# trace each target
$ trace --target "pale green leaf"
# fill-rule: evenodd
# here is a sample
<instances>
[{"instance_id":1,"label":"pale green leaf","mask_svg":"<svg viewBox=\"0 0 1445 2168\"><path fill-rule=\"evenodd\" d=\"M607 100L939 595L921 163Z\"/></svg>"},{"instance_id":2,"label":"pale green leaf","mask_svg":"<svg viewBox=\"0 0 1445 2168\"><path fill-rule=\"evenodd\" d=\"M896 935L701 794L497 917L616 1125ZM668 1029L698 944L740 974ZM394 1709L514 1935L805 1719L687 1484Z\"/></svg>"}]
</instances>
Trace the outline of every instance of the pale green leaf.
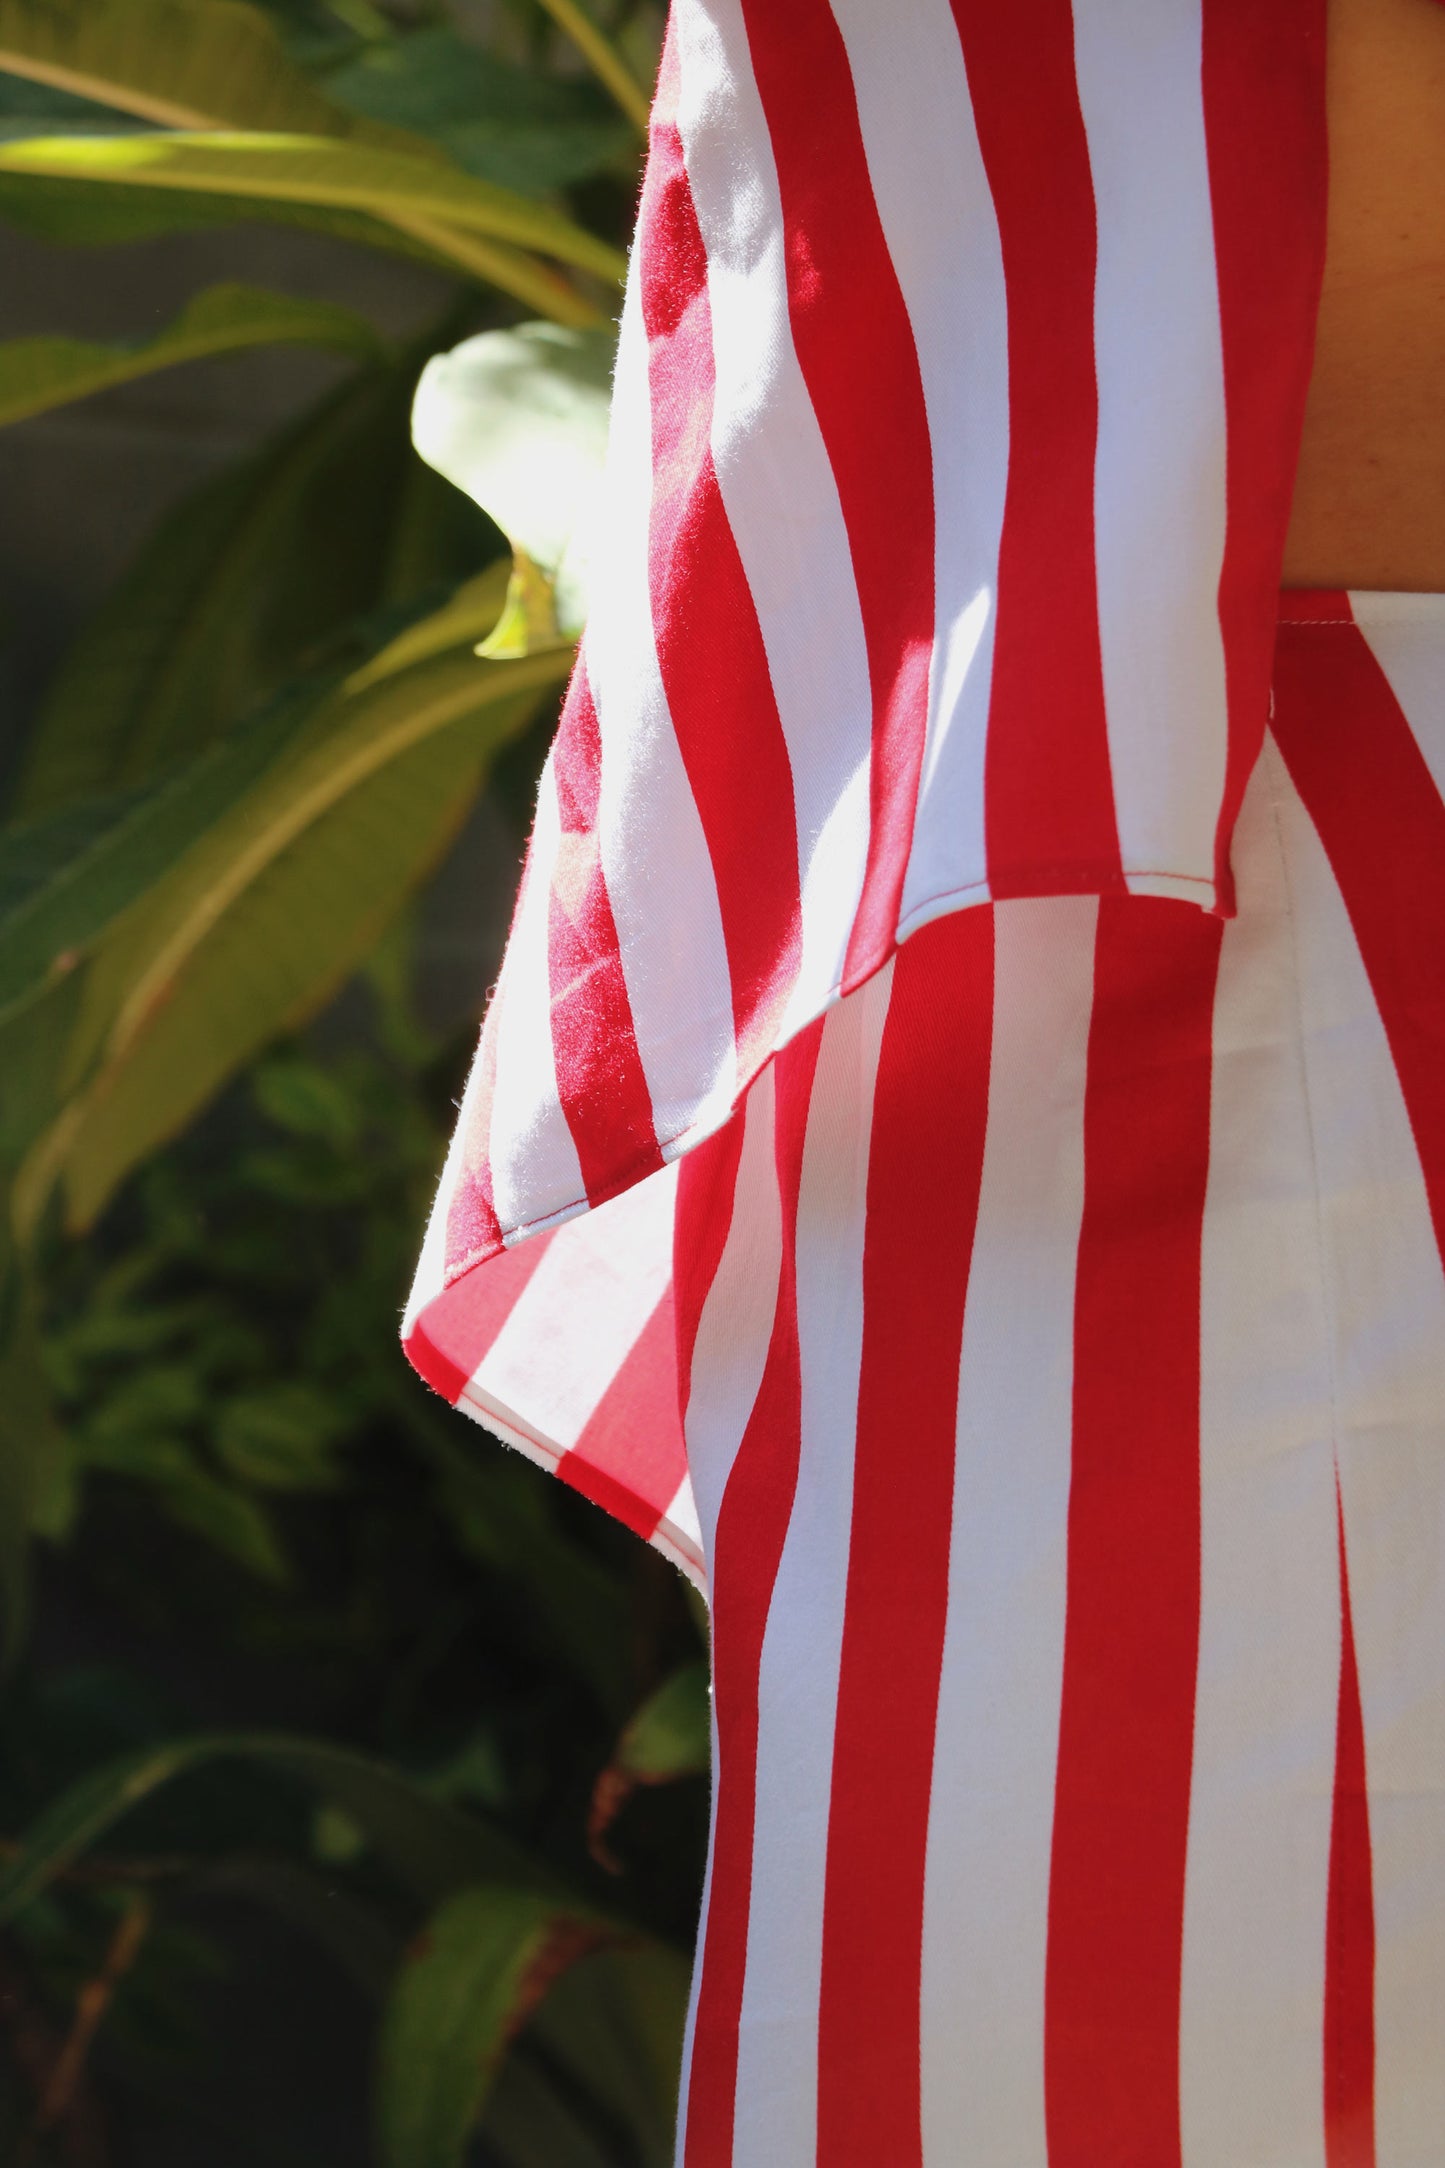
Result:
<instances>
[{"instance_id":1,"label":"pale green leaf","mask_svg":"<svg viewBox=\"0 0 1445 2168\"><path fill-rule=\"evenodd\" d=\"M64 247L103 247L146 240L179 232L198 232L258 221L319 233L424 264L454 276L462 269L449 247L439 247L367 214L314 206L162 188L113 188L90 179L78 180L0 172L0 221L37 239Z\"/></svg>"},{"instance_id":2,"label":"pale green leaf","mask_svg":"<svg viewBox=\"0 0 1445 2168\"><path fill-rule=\"evenodd\" d=\"M585 621L589 562L593 551L606 546L597 511L607 440L613 343L609 333L572 331L545 322L480 334L428 362L418 383L412 417L413 440L421 456L487 511L514 546L515 573L504 616L484 649L491 655L517 655L574 639Z\"/></svg>"},{"instance_id":3,"label":"pale green leaf","mask_svg":"<svg viewBox=\"0 0 1445 2168\"><path fill-rule=\"evenodd\" d=\"M496 619L505 592L505 574L501 567L493 567L461 585L443 606L401 632L348 678L349 691L356 694L371 684L462 644L474 646Z\"/></svg>"},{"instance_id":4,"label":"pale green leaf","mask_svg":"<svg viewBox=\"0 0 1445 2168\"><path fill-rule=\"evenodd\" d=\"M379 2044L376 2098L376 2136L380 2168L459 2168L498 2064L510 2039L562 1967L597 1945L601 1930L531 1893L502 1885L458 1891L437 1910L403 1962L384 2017Z\"/></svg>"},{"instance_id":5,"label":"pale green leaf","mask_svg":"<svg viewBox=\"0 0 1445 2168\"><path fill-rule=\"evenodd\" d=\"M350 310L325 302L309 301L236 284L222 284L196 295L171 323L149 340L107 345L60 336L34 336L0 345L0 426L178 364L264 344L292 343L321 346L364 357L376 355L381 343L369 325Z\"/></svg>"},{"instance_id":6,"label":"pale green leaf","mask_svg":"<svg viewBox=\"0 0 1445 2168\"><path fill-rule=\"evenodd\" d=\"M155 133L111 136L60 136L33 138L0 146L0 171L146 187L325 206L439 226L552 257L610 280L621 280L626 264L614 249L556 211L446 165L366 145L298 133Z\"/></svg>"},{"instance_id":7,"label":"pale green leaf","mask_svg":"<svg viewBox=\"0 0 1445 2168\"><path fill-rule=\"evenodd\" d=\"M88 1225L125 1172L191 1118L229 1075L272 1037L312 1013L358 962L455 833L494 750L527 721L541 692L558 679L557 658L491 666L454 651L352 691L343 687L323 701L277 766L193 847L101 946L89 971L73 1066L97 1064L27 1164L19 1195L30 1219L57 1175L63 1173L71 1223Z\"/></svg>"},{"instance_id":8,"label":"pale green leaf","mask_svg":"<svg viewBox=\"0 0 1445 2168\"><path fill-rule=\"evenodd\" d=\"M0 69L171 128L208 129L223 126L382 141L426 156L428 148L416 139L364 119L328 100L288 58L273 26L258 9L231 0L0 0Z\"/></svg>"},{"instance_id":9,"label":"pale green leaf","mask_svg":"<svg viewBox=\"0 0 1445 2168\"><path fill-rule=\"evenodd\" d=\"M230 142L310 141L310 159L268 154L248 168L214 152L208 164L160 152L158 170L136 172L109 154L115 144L162 140L152 137L77 137L91 147L67 161L64 135L1 146L16 162L0 161L0 215L46 237L97 243L243 213L332 228L373 245L393 246L495 284L532 308L562 323L593 323L598 311L525 250L531 246L615 278L620 259L555 213L530 207L557 246L512 232L505 215L527 199L470 177L423 135L386 126L326 99L288 60L272 27L258 11L227 0L0 0L0 67L187 134L179 140L245 129ZM321 172L315 153L317 138L355 155ZM86 203L85 196L111 196L116 181L137 199L131 207ZM441 208L420 183L418 169L430 169L446 202Z\"/></svg>"}]
</instances>

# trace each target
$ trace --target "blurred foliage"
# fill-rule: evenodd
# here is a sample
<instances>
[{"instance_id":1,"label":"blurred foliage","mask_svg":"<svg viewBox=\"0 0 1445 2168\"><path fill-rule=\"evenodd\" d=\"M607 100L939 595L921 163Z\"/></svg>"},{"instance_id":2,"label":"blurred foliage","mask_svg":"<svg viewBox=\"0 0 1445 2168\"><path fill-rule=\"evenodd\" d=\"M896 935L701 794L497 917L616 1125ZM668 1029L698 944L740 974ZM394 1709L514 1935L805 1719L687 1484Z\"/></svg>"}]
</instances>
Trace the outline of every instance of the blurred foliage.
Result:
<instances>
[{"instance_id":1,"label":"blurred foliage","mask_svg":"<svg viewBox=\"0 0 1445 2168\"><path fill-rule=\"evenodd\" d=\"M71 649L15 762L0 849L0 1577L6 1667L0 1733L0 2157L5 2163L296 2168L645 2168L668 2161L688 1962L706 1828L707 1680L695 1605L673 1572L584 1503L456 1419L408 1374L395 1343L398 1315L470 1047L418 1022L416 928L429 883L485 792L515 853L581 611L608 351L661 21L656 0L514 0L452 12L443 0L0 0L0 219L61 249L269 219L423 261L449 282L435 324L401 347L339 307L213 279L163 328L126 345L45 335L0 345L0 422L224 350L299 341L343 358L340 384L162 520ZM413 393L426 372L420 446L468 495L421 463L409 442Z\"/></svg>"}]
</instances>

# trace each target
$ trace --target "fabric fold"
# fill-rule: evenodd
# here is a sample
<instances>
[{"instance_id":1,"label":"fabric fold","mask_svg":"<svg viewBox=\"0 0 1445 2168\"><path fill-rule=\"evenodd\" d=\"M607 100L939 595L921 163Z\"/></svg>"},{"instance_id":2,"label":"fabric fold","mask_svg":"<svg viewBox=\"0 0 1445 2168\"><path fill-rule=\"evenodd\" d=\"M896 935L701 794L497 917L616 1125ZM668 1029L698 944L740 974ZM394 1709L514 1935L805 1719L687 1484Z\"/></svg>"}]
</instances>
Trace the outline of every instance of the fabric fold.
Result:
<instances>
[{"instance_id":1,"label":"fabric fold","mask_svg":"<svg viewBox=\"0 0 1445 2168\"><path fill-rule=\"evenodd\" d=\"M422 1373L700 1573L670 1348L664 1348L674 1162L729 1123L770 1061L937 917L1000 900L1075 894L1180 898L1228 917L1232 827L1264 734L1277 587L1324 252L1323 0L1024 0L1003 11L968 0L918 0L886 13L852 0L673 0L617 355L599 584L541 792L516 918L407 1313L407 1347ZM600 1272L634 1290L604 1351L557 1345L574 1395L561 1425L518 1385L483 1385L492 1321L553 1291L573 1311Z\"/></svg>"}]
</instances>

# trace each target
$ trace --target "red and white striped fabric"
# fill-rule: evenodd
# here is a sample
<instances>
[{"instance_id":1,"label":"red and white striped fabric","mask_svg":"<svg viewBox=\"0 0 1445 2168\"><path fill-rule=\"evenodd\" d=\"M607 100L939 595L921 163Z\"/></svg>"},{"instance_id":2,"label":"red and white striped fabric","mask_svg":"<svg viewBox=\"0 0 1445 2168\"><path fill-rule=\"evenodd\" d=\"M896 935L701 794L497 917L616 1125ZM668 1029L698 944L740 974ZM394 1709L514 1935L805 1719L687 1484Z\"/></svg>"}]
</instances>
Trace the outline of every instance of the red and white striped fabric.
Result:
<instances>
[{"instance_id":1,"label":"red and white striped fabric","mask_svg":"<svg viewBox=\"0 0 1445 2168\"><path fill-rule=\"evenodd\" d=\"M1177 902L1085 897L1012 901L937 924L781 1055L732 1129L683 1165L676 1268L688 1446L712 1583L716 1733L714 1824L678 2158L688 2168L797 2164L1039 2168L1432 2168L1445 2130L1445 1429L1445 598L1358 598L1292 597L1280 641L1275 729L1249 786L1235 844L1239 915L1226 923Z\"/></svg>"},{"instance_id":2,"label":"red and white striped fabric","mask_svg":"<svg viewBox=\"0 0 1445 2168\"><path fill-rule=\"evenodd\" d=\"M932 917L993 897L1086 891L1178 896L1229 909L1229 831L1263 731L1277 579L1311 349L1325 228L1322 0L1018 0L1007 8L965 0L676 0L670 22L617 363L600 566L583 650L545 777L511 944L463 1116L428 1288L626 1188L722 1125L769 1056Z\"/></svg>"},{"instance_id":3,"label":"red and white striped fabric","mask_svg":"<svg viewBox=\"0 0 1445 2168\"><path fill-rule=\"evenodd\" d=\"M674 0L617 368L604 577L547 772L512 936L406 1315L407 1350L432 1384L676 1558L711 1596L716 1704L714 1818L677 2147L688 2168L1439 2168L1445 2087L1445 598L1309 596L1276 593L1323 252L1322 0L901 0Z\"/></svg>"}]
</instances>

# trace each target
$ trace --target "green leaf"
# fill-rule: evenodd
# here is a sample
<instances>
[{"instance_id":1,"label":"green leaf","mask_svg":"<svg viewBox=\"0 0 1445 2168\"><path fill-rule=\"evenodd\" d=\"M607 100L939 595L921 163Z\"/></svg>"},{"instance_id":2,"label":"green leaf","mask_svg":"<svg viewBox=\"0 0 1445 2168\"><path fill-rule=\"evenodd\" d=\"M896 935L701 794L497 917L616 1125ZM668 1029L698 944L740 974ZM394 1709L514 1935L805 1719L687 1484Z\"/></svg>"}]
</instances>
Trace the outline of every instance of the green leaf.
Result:
<instances>
[{"instance_id":1,"label":"green leaf","mask_svg":"<svg viewBox=\"0 0 1445 2168\"><path fill-rule=\"evenodd\" d=\"M292 1053L262 1062L252 1073L251 1088L255 1102L274 1124L296 1136L318 1139L345 1153L358 1146L362 1115L354 1098L331 1072L313 1060Z\"/></svg>"},{"instance_id":2,"label":"green leaf","mask_svg":"<svg viewBox=\"0 0 1445 2168\"><path fill-rule=\"evenodd\" d=\"M423 133L467 170L529 194L547 193L616 163L637 145L634 132L602 103L591 83L547 78L482 49L440 23L398 39L379 40L365 46L326 77L327 94L372 119Z\"/></svg>"},{"instance_id":3,"label":"green leaf","mask_svg":"<svg viewBox=\"0 0 1445 2168\"><path fill-rule=\"evenodd\" d=\"M652 1942L598 1950L570 1969L549 1994L533 2022L533 2035L552 2061L566 2068L569 2092L594 2106L593 2124L603 2133L624 2129L630 2138L629 2158L660 2168L671 2163L690 1969L688 1954ZM504 2138L498 2116L504 2105L500 2097L484 2121L489 2143ZM615 2144L604 2148L603 2160L616 2159Z\"/></svg>"},{"instance_id":4,"label":"green leaf","mask_svg":"<svg viewBox=\"0 0 1445 2168\"><path fill-rule=\"evenodd\" d=\"M332 104L288 59L274 28L256 8L224 0L0 0L0 69L171 128L204 129L221 125L379 140L421 148Z\"/></svg>"},{"instance_id":5,"label":"green leaf","mask_svg":"<svg viewBox=\"0 0 1445 2168\"><path fill-rule=\"evenodd\" d=\"M540 693L561 676L556 656L502 666L451 651L375 682L347 683L323 698L269 773L205 834L102 944L89 968L73 1061L96 1068L26 1165L20 1207L30 1222L57 1175L63 1173L71 1225L89 1225L126 1171L187 1121L237 1067L271 1038L315 1011L349 973L454 835L494 751L528 721Z\"/></svg>"},{"instance_id":6,"label":"green leaf","mask_svg":"<svg viewBox=\"0 0 1445 2168\"><path fill-rule=\"evenodd\" d=\"M541 4L574 43L593 71L640 133L646 134L649 118L649 100L646 90L637 82L621 52L602 31L579 0L541 0Z\"/></svg>"},{"instance_id":7,"label":"green leaf","mask_svg":"<svg viewBox=\"0 0 1445 2168\"><path fill-rule=\"evenodd\" d=\"M251 785L294 722L284 705L146 788L123 792L0 832L0 1023L15 1013L49 980L73 970L96 939L153 882Z\"/></svg>"},{"instance_id":8,"label":"green leaf","mask_svg":"<svg viewBox=\"0 0 1445 2168\"><path fill-rule=\"evenodd\" d=\"M263 452L200 487L163 522L72 648L32 735L15 809L23 819L132 788L199 751L294 675L318 643L381 603L416 480L431 480L404 445L416 358L402 358L366 369L320 402ZM418 585L446 572L441 564L418 567Z\"/></svg>"},{"instance_id":9,"label":"green leaf","mask_svg":"<svg viewBox=\"0 0 1445 2168\"><path fill-rule=\"evenodd\" d=\"M200 132L244 130L266 137L322 139L399 156L402 167L428 166L469 189L483 186L449 164L443 149L419 134L384 125L326 99L287 59L273 28L257 10L224 0L0 0L0 67L172 129ZM14 174L0 171L0 215L46 238L96 244L246 215L312 225L429 260L497 285L544 315L572 324L596 321L598 312L571 288L485 223L479 232L415 201L415 172L406 201L382 184L359 206L312 191L276 193L277 162L270 160L270 180L255 191L212 173L194 183L173 170L152 178L97 169L93 155L55 172L22 159ZM616 278L619 259L585 234L580 239L603 278ZM131 204L86 201L117 193L95 182L127 179ZM557 235L579 230L535 206ZM494 189L494 201L526 202ZM538 241L542 254L567 254Z\"/></svg>"},{"instance_id":10,"label":"green leaf","mask_svg":"<svg viewBox=\"0 0 1445 2168\"><path fill-rule=\"evenodd\" d=\"M180 363L263 344L292 343L323 346L359 356L375 355L381 343L368 324L349 310L329 303L306 301L237 284L221 284L196 295L161 333L146 342L103 344L58 336L25 338L0 345L0 426Z\"/></svg>"},{"instance_id":11,"label":"green leaf","mask_svg":"<svg viewBox=\"0 0 1445 2168\"><path fill-rule=\"evenodd\" d=\"M658 1783L708 1771L710 1755L710 1710L707 1664L695 1663L681 1668L659 1686L637 1710L619 1741L614 1764L640 1783Z\"/></svg>"},{"instance_id":12,"label":"green leaf","mask_svg":"<svg viewBox=\"0 0 1445 2168\"><path fill-rule=\"evenodd\" d=\"M7 1237L0 1237L0 1668L9 1668L23 1638L28 1606L28 1549L35 1513L64 1462L65 1450L42 1365L35 1289L12 1251Z\"/></svg>"},{"instance_id":13,"label":"green leaf","mask_svg":"<svg viewBox=\"0 0 1445 2168\"><path fill-rule=\"evenodd\" d=\"M287 1491L316 1491L334 1488L341 1478L332 1453L342 1423L334 1402L316 1386L299 1379L281 1381L228 1396L217 1417L214 1435L216 1453L233 1476L259 1487Z\"/></svg>"},{"instance_id":14,"label":"green leaf","mask_svg":"<svg viewBox=\"0 0 1445 2168\"><path fill-rule=\"evenodd\" d=\"M313 206L212 195L173 189L132 187L117 189L94 182L0 172L0 221L39 240L66 247L106 247L186 232L201 232L257 221L316 232L427 265L456 277L462 269L452 253L366 214Z\"/></svg>"},{"instance_id":15,"label":"green leaf","mask_svg":"<svg viewBox=\"0 0 1445 2168\"><path fill-rule=\"evenodd\" d=\"M350 682L353 692L465 643L474 649L496 617L503 588L494 568L459 586L445 604L411 624L381 648L375 656L353 673Z\"/></svg>"},{"instance_id":16,"label":"green leaf","mask_svg":"<svg viewBox=\"0 0 1445 2168\"><path fill-rule=\"evenodd\" d=\"M337 1885L335 1874L320 1875L284 1858L240 1855L204 1867L188 1881L190 1889L204 1896L221 1895L257 1905L304 1934L326 1952L369 2000L381 2002L400 1957L399 1938L377 1908L358 1901Z\"/></svg>"},{"instance_id":17,"label":"green leaf","mask_svg":"<svg viewBox=\"0 0 1445 2168\"><path fill-rule=\"evenodd\" d=\"M522 251L534 251L620 284L626 262L616 250L548 207L443 164L364 145L302 134L156 133L107 136L52 136L0 145L0 172L243 198L257 205L271 200L368 214L386 220L534 305L566 310L569 291ZM596 314L574 296L570 321L595 319Z\"/></svg>"},{"instance_id":18,"label":"green leaf","mask_svg":"<svg viewBox=\"0 0 1445 2168\"><path fill-rule=\"evenodd\" d=\"M424 1902L433 1903L465 1884L494 1879L557 1908L572 1904L564 1886L509 1838L428 1795L397 1768L322 1741L271 1733L213 1733L147 1747L113 1760L87 1774L52 1802L26 1833L18 1851L0 1873L0 1923L13 1918L135 1807L172 1780L208 1762L233 1758L272 1767L301 1780L321 1798L336 1803L361 1826L376 1857Z\"/></svg>"},{"instance_id":19,"label":"green leaf","mask_svg":"<svg viewBox=\"0 0 1445 2168\"><path fill-rule=\"evenodd\" d=\"M613 345L610 333L569 331L552 324L534 323L479 335L428 361L418 382L412 417L413 440L421 456L486 510L513 544L514 574L503 618L483 647L492 656L527 654L575 639L585 621L589 554L607 540L596 532L596 504L606 451Z\"/></svg>"},{"instance_id":20,"label":"green leaf","mask_svg":"<svg viewBox=\"0 0 1445 2168\"><path fill-rule=\"evenodd\" d=\"M655 1785L707 1772L710 1760L710 1711L707 1664L699 1662L684 1666L662 1683L635 1712L619 1739L612 1761L599 1777L594 1790L588 1825L588 1842L594 1857L613 1872L619 1866L606 1847L606 1834L626 1800L639 1785Z\"/></svg>"},{"instance_id":21,"label":"green leaf","mask_svg":"<svg viewBox=\"0 0 1445 2168\"><path fill-rule=\"evenodd\" d=\"M379 2044L376 2105L377 2149L381 2168L459 2168L505 2046L562 1968L596 1946L604 1930L526 1892L496 1885L460 1891L439 1908L405 1959L385 2014Z\"/></svg>"},{"instance_id":22,"label":"green leaf","mask_svg":"<svg viewBox=\"0 0 1445 2168\"><path fill-rule=\"evenodd\" d=\"M266 1510L255 1500L213 1476L193 1462L169 1477L157 1490L167 1515L260 1579L280 1587L291 1580L291 1569Z\"/></svg>"}]
</instances>

